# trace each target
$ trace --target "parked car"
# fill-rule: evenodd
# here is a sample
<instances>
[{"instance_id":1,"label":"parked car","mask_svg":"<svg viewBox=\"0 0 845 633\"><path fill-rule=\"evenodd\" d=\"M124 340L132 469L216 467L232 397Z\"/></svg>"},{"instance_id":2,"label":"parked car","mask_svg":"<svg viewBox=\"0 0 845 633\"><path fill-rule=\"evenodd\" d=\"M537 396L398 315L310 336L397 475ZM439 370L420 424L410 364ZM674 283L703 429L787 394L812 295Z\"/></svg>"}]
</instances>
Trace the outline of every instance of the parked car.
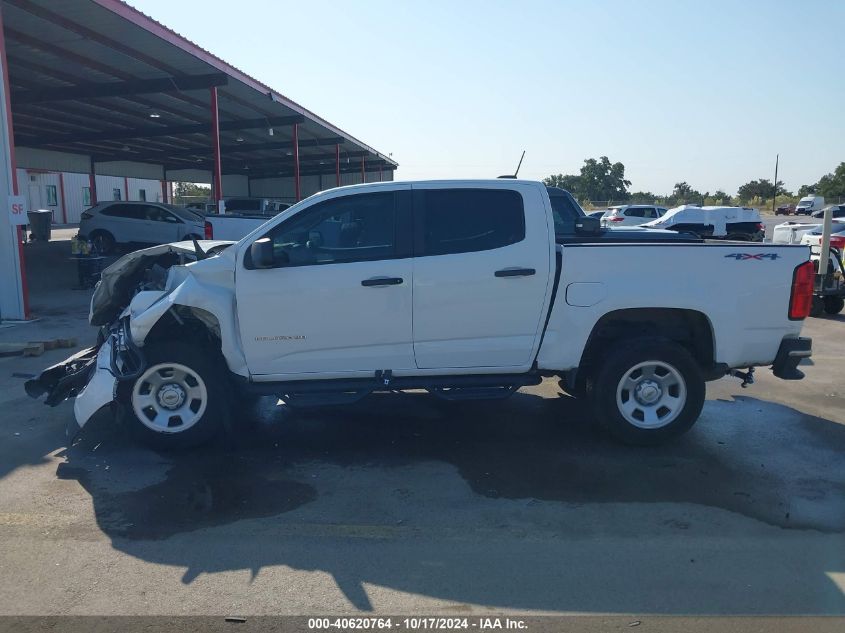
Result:
<instances>
[{"instance_id":1,"label":"parked car","mask_svg":"<svg viewBox=\"0 0 845 633\"><path fill-rule=\"evenodd\" d=\"M823 209L813 212L811 215L816 218L823 218L825 213L826 209L831 209L832 213L832 218L841 218L845 217L845 205L829 205Z\"/></svg>"},{"instance_id":2,"label":"parked car","mask_svg":"<svg viewBox=\"0 0 845 633\"><path fill-rule=\"evenodd\" d=\"M133 244L154 245L195 238L202 239L204 228L204 219L202 215L186 208L162 203L109 201L95 205L82 213L79 229L79 236L90 241L101 254L108 254L114 251L116 246Z\"/></svg>"},{"instance_id":3,"label":"parked car","mask_svg":"<svg viewBox=\"0 0 845 633\"><path fill-rule=\"evenodd\" d=\"M820 224L801 223L792 221L788 221L774 226L773 231L772 243L779 244L799 244L804 234L821 226Z\"/></svg>"},{"instance_id":4,"label":"parked car","mask_svg":"<svg viewBox=\"0 0 845 633\"><path fill-rule=\"evenodd\" d=\"M796 208L794 204L784 204L777 206L775 211L775 215L790 215L794 213Z\"/></svg>"},{"instance_id":5,"label":"parked car","mask_svg":"<svg viewBox=\"0 0 845 633\"><path fill-rule=\"evenodd\" d=\"M535 182L516 179L377 183L328 190L307 198L238 243L167 244L127 255L105 270L91 302L90 323L103 331L99 344L50 368L26 384L27 393L54 405L77 392L74 410L79 427L110 403L132 434L163 448L206 442L224 429L245 433L238 420L238 396L279 395L290 407L350 404L375 391L422 389L447 400L505 397L552 374L570 395L587 399L600 426L625 443L655 444L686 432L700 416L707 382L730 374L749 384L753 366L771 366L776 377L790 380L803 378L796 365L811 354L811 340L799 336L812 299L813 266L805 247L764 244L710 243L668 230L607 230L585 215L570 193ZM660 271L658 275L625 274L626 270ZM167 276L148 274L169 267Z\"/></svg>"},{"instance_id":6,"label":"parked car","mask_svg":"<svg viewBox=\"0 0 845 633\"><path fill-rule=\"evenodd\" d=\"M603 227L610 228L624 226L633 226L640 225L660 217L666 212L666 208L652 205L617 205L609 208L600 220Z\"/></svg>"},{"instance_id":7,"label":"parked car","mask_svg":"<svg viewBox=\"0 0 845 633\"><path fill-rule=\"evenodd\" d=\"M833 221L830 242L830 246L845 252L845 221ZM818 225L803 234L800 243L803 245L807 245L818 248L821 244L822 235L823 229L822 225Z\"/></svg>"},{"instance_id":8,"label":"parked car","mask_svg":"<svg viewBox=\"0 0 845 633\"><path fill-rule=\"evenodd\" d=\"M742 207L731 207L682 205L669 210L660 218L642 225L646 228L657 228L690 233L702 238L757 242L762 242L765 234L765 227L757 209Z\"/></svg>"},{"instance_id":9,"label":"parked car","mask_svg":"<svg viewBox=\"0 0 845 633\"><path fill-rule=\"evenodd\" d=\"M824 198L821 196L809 195L811 196L806 196L800 199L795 210L795 215L809 215L823 208L825 204Z\"/></svg>"}]
</instances>

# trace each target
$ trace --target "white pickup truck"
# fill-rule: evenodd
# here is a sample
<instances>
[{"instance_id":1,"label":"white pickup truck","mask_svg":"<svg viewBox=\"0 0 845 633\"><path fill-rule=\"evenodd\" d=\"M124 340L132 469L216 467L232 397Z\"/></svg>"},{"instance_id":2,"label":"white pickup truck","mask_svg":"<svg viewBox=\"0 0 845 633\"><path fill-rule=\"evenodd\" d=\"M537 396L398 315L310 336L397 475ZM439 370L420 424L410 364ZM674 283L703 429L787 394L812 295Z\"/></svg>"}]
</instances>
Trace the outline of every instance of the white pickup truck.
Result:
<instances>
[{"instance_id":1,"label":"white pickup truck","mask_svg":"<svg viewBox=\"0 0 845 633\"><path fill-rule=\"evenodd\" d=\"M240 397L275 394L292 407L351 403L373 392L420 388L450 400L504 397L545 377L558 377L562 390L591 402L597 423L617 438L631 444L654 444L683 433L695 423L704 404L705 382L730 374L751 383L755 366L770 366L780 379L801 379L798 362L811 354L811 340L798 336L811 304L813 270L807 247L703 240L662 230L605 230L585 215L569 193L533 181L499 180L374 183L334 189L314 195L278 215L236 243L201 242L159 246L129 254L106 270L92 300L90 322L101 327L100 344L48 369L27 384L28 393L53 405L73 395L78 426L109 403L134 433L160 447L190 446L207 440L222 430L245 432L237 422Z\"/></svg>"}]
</instances>

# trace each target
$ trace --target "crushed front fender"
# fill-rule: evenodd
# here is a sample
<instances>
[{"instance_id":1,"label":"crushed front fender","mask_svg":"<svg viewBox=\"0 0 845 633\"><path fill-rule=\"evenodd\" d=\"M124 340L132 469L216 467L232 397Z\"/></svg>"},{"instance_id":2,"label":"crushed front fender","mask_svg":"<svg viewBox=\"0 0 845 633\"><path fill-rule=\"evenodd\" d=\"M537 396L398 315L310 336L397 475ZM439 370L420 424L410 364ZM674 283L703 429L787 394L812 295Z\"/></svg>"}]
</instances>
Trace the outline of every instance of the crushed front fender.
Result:
<instances>
[{"instance_id":1,"label":"crushed front fender","mask_svg":"<svg viewBox=\"0 0 845 633\"><path fill-rule=\"evenodd\" d=\"M24 386L27 394L36 399L47 393L45 403L49 406L56 406L67 398L74 397L88 382L95 369L99 347L94 346L83 350L56 364L44 370L37 378L26 381Z\"/></svg>"},{"instance_id":2,"label":"crushed front fender","mask_svg":"<svg viewBox=\"0 0 845 633\"><path fill-rule=\"evenodd\" d=\"M113 401L116 395L117 380L111 371L112 361L112 339L110 338L101 346L97 355L95 369L89 381L77 395L74 405L74 412L77 423L81 429L99 409Z\"/></svg>"}]
</instances>

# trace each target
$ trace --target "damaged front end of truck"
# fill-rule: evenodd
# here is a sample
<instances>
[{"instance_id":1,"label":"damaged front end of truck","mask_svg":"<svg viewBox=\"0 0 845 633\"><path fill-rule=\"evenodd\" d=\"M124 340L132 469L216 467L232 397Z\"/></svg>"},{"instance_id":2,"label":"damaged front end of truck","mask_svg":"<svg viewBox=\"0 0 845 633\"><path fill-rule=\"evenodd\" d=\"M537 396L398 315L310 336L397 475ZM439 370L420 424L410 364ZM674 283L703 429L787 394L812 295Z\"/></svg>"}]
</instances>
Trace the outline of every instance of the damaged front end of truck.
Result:
<instances>
[{"instance_id":1,"label":"damaged front end of truck","mask_svg":"<svg viewBox=\"0 0 845 633\"><path fill-rule=\"evenodd\" d=\"M223 333L214 313L232 306L234 260L227 251L232 242L216 241L192 241L156 246L127 254L104 270L92 297L89 318L90 325L99 327L97 343L46 369L38 377L25 382L26 393L35 399L45 396L44 404L55 406L69 398L74 398L75 431L83 427L99 409L116 400L119 382L136 379L146 367L144 343L157 324L166 328L168 324L185 326L187 321L195 321L208 335L226 339L227 347L231 347L233 334L230 324ZM245 371L236 360L234 369Z\"/></svg>"}]
</instances>

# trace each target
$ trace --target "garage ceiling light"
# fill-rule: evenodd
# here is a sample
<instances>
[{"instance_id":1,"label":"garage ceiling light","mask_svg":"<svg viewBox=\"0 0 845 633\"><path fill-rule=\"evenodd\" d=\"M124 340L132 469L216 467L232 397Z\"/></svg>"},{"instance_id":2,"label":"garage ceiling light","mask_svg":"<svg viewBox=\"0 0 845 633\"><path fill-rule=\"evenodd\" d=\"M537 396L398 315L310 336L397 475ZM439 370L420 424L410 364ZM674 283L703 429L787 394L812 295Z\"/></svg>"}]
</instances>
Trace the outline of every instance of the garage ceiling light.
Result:
<instances>
[{"instance_id":1,"label":"garage ceiling light","mask_svg":"<svg viewBox=\"0 0 845 633\"><path fill-rule=\"evenodd\" d=\"M153 112L149 114L149 117L152 118L156 119L160 118L161 115L160 114L156 112Z\"/></svg>"},{"instance_id":2,"label":"garage ceiling light","mask_svg":"<svg viewBox=\"0 0 845 633\"><path fill-rule=\"evenodd\" d=\"M236 142L244 142L244 138L240 136L239 135L236 139Z\"/></svg>"}]
</instances>

